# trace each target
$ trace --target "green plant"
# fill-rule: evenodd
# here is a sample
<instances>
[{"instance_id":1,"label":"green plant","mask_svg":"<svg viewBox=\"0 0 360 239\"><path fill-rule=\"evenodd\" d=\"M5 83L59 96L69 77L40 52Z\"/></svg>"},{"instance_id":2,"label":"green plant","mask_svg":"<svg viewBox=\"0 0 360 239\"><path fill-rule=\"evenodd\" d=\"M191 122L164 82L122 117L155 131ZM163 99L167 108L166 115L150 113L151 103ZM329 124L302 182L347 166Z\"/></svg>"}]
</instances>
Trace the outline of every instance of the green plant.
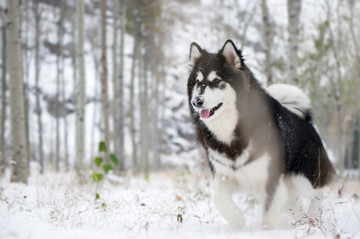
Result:
<instances>
[{"instance_id":1,"label":"green plant","mask_svg":"<svg viewBox=\"0 0 360 239\"><path fill-rule=\"evenodd\" d=\"M117 157L113 154L110 154L109 159L110 159L109 163L104 163L104 161L103 157L99 156L94 159L94 164L97 168L101 168L103 170L98 170L97 172L93 172L91 175L92 180L99 185L99 184L109 172L113 171L114 170L114 166L118 166L119 165L119 161ZM106 142L101 141L100 143L99 141L98 151L101 155L102 152L105 153L107 152L107 147L105 143ZM100 199L100 195L97 191L94 199Z\"/></svg>"}]
</instances>

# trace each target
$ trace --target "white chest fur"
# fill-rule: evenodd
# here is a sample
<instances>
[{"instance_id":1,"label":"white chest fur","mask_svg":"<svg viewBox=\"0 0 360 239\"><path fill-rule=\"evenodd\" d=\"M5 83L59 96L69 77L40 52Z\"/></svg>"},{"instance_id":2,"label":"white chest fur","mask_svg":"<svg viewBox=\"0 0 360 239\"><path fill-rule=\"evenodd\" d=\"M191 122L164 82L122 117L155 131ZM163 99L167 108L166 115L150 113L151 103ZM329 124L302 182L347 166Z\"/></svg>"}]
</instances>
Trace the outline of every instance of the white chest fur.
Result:
<instances>
[{"instance_id":1,"label":"white chest fur","mask_svg":"<svg viewBox=\"0 0 360 239\"><path fill-rule=\"evenodd\" d=\"M213 165L215 170L216 175L236 181L238 191L244 191L253 193L257 194L261 194L265 193L265 186L268 175L268 168L270 157L266 154L249 162L251 156L252 150L252 142L250 141L249 145L238 158L234 161L227 158L225 154L222 154L214 150L209 149L209 158Z\"/></svg>"},{"instance_id":2,"label":"white chest fur","mask_svg":"<svg viewBox=\"0 0 360 239\"><path fill-rule=\"evenodd\" d=\"M217 139L226 143L231 143L231 142L233 138L233 134L238 120L238 116L236 111L232 111L225 111L223 112L215 118L210 121L205 121L205 124L209 129L217 138Z\"/></svg>"},{"instance_id":3,"label":"white chest fur","mask_svg":"<svg viewBox=\"0 0 360 239\"><path fill-rule=\"evenodd\" d=\"M221 90L221 94L223 95L222 100L223 105L218 110L216 115L214 115L212 119L208 120L204 120L205 124L211 132L215 135L217 139L225 143L230 144L233 139L235 129L239 118L238 111L236 107L236 94L234 90L231 86L227 84L224 90ZM220 98L213 95L206 98Z\"/></svg>"}]
</instances>

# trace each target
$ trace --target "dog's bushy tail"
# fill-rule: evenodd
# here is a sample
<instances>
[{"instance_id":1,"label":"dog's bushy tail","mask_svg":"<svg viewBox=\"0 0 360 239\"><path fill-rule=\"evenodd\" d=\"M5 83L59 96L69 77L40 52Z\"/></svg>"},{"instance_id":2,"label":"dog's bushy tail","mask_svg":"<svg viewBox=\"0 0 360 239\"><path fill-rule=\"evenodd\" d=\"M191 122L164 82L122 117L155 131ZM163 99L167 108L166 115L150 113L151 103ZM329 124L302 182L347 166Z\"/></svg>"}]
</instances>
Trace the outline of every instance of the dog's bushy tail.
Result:
<instances>
[{"instance_id":1,"label":"dog's bushy tail","mask_svg":"<svg viewBox=\"0 0 360 239\"><path fill-rule=\"evenodd\" d=\"M304 119L311 121L312 118L311 113L311 102L309 98L302 90L295 86L286 84L276 84L269 86L266 90L270 95L278 101L286 108L291 112Z\"/></svg>"}]
</instances>

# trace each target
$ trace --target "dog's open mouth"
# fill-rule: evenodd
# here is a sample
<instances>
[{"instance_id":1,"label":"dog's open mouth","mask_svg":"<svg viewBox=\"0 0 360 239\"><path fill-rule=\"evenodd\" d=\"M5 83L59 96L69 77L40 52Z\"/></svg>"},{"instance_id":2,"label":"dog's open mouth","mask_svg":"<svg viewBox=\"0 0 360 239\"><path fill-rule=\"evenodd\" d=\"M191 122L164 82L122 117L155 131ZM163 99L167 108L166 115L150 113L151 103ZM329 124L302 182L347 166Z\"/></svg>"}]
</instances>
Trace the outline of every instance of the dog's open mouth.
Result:
<instances>
[{"instance_id":1,"label":"dog's open mouth","mask_svg":"<svg viewBox=\"0 0 360 239\"><path fill-rule=\"evenodd\" d=\"M211 109L207 109L203 110L200 112L200 116L202 119L206 119L212 116L213 114L214 116L215 111L219 109L222 105L222 103L219 103L218 105Z\"/></svg>"}]
</instances>

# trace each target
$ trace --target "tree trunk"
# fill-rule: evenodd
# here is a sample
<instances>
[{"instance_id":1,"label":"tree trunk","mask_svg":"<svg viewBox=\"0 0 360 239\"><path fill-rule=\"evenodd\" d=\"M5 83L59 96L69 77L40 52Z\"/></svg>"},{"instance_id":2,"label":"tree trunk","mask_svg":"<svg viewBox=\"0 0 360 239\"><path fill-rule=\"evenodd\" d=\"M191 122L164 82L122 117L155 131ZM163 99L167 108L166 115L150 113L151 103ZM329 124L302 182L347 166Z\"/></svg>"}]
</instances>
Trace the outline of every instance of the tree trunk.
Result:
<instances>
[{"instance_id":1,"label":"tree trunk","mask_svg":"<svg viewBox=\"0 0 360 239\"><path fill-rule=\"evenodd\" d=\"M118 119L117 117L118 122L117 126L120 127L116 129L116 130L119 136L118 141L119 139L118 146L118 153L117 155L119 159L119 168L122 172L125 168L125 164L124 143L124 109L123 102L124 88L123 84L124 80L124 72L123 68L124 62L124 43L125 27L126 15L125 17L126 11L126 1L124 0L120 0L121 2L120 7L121 5L120 25L121 29L120 38L120 51L119 56L120 54L119 65L119 72L118 93L117 97L118 101L117 103L118 109Z\"/></svg>"},{"instance_id":2,"label":"tree trunk","mask_svg":"<svg viewBox=\"0 0 360 239\"><path fill-rule=\"evenodd\" d=\"M248 0L246 5L249 6L250 6L251 1L253 4L253 6L249 14L248 13L249 17L246 19L244 19L244 23L242 32L240 35L241 47L241 51L243 51L245 44L245 43L247 40L247 35L249 27L253 22L253 19L255 15L258 15L255 13L258 7L258 5L257 1L249 0ZM239 12L243 11L242 10L239 6L240 5L236 4ZM237 0L235 0L236 3Z\"/></svg>"},{"instance_id":3,"label":"tree trunk","mask_svg":"<svg viewBox=\"0 0 360 239\"><path fill-rule=\"evenodd\" d=\"M161 136L161 133L159 129L159 113L160 107L161 107L159 103L160 101L160 87L162 80L163 75L160 72L160 67L156 65L156 68L152 71L155 72L152 76L154 78L155 75L155 80L152 81L156 83L155 84L152 95L154 95L154 99L152 108L152 112L154 112L153 119L153 130L152 134L153 136L153 140L151 140L151 147L153 151L153 156L152 156L155 169L159 169L161 165L161 162L159 148Z\"/></svg>"},{"instance_id":4,"label":"tree trunk","mask_svg":"<svg viewBox=\"0 0 360 239\"><path fill-rule=\"evenodd\" d=\"M355 0L350 0L349 2L350 18L350 22L349 20L350 27L351 37L354 44L356 61L357 65L357 72L358 80L360 77L360 49L358 37L356 36L354 22L355 18L356 14L354 14L355 4ZM359 170L358 177L359 181L360 179L360 152L359 154L358 161L357 166L358 164L358 172ZM358 123L359 121L359 114L356 114L356 117ZM357 125L358 128L357 128L359 132L359 125ZM360 145L357 145L357 147L360 147ZM359 88L358 91L359 93Z\"/></svg>"},{"instance_id":5,"label":"tree trunk","mask_svg":"<svg viewBox=\"0 0 360 239\"><path fill-rule=\"evenodd\" d=\"M24 82L23 84L23 98L24 102L23 103L24 107L25 121L25 137L27 153L26 152L27 158L28 168L30 165L29 166L31 158L30 155L31 154L30 147L30 136L29 123L30 119L28 109L29 111L29 101L27 91L28 93L28 84ZM24 77L23 80L24 81Z\"/></svg>"},{"instance_id":6,"label":"tree trunk","mask_svg":"<svg viewBox=\"0 0 360 239\"><path fill-rule=\"evenodd\" d=\"M40 50L40 14L38 10L38 0L34 0L33 9L34 14L35 18L35 40L34 38L35 46L35 73L36 103L37 122L38 130L38 151L40 167L40 173L43 174L44 170L44 158L43 153L42 122L42 111L40 101L39 77L40 71L40 54L39 56Z\"/></svg>"},{"instance_id":7,"label":"tree trunk","mask_svg":"<svg viewBox=\"0 0 360 239\"><path fill-rule=\"evenodd\" d=\"M161 111L159 119L160 125L159 124L158 129L159 140L158 141L160 146L162 141L162 137L164 134L165 116L165 108L162 104L160 108ZM160 83L162 86L162 88L159 102L165 102L165 90L167 87L167 82L165 78L166 77L165 73L164 66L161 66L160 69L160 76L161 74L160 81L161 79ZM161 154L159 154L159 167L161 163ZM159 149L160 151L160 148Z\"/></svg>"},{"instance_id":8,"label":"tree trunk","mask_svg":"<svg viewBox=\"0 0 360 239\"><path fill-rule=\"evenodd\" d=\"M76 114L76 171L79 178L82 179L83 176L85 156L85 139L86 141L85 132L85 118L86 84L84 46L84 0L77 0L77 32L78 36L77 41L77 51L78 73L78 77L76 77Z\"/></svg>"},{"instance_id":9,"label":"tree trunk","mask_svg":"<svg viewBox=\"0 0 360 239\"><path fill-rule=\"evenodd\" d=\"M11 149L13 162L12 169L11 181L18 182L27 183L29 174L27 158L26 132L25 125L25 114L23 93L24 91L23 86L22 63L21 52L20 9L19 0L7 0L8 13L7 11L8 23L7 22L8 30L7 38L8 46L8 53L12 54L7 54L8 58L10 81L10 88L11 128L11 139L12 145Z\"/></svg>"},{"instance_id":10,"label":"tree trunk","mask_svg":"<svg viewBox=\"0 0 360 239\"><path fill-rule=\"evenodd\" d=\"M144 62L142 52L142 41L141 43L139 39L138 48L139 48L138 53L138 85L139 93L138 95L139 99L138 103L140 112L140 116L139 141L140 148L139 149L139 166L140 171L144 171L145 153L144 141L145 139L144 135L145 121L144 116L145 118L145 110L146 112L144 101L145 101L144 97L144 93L143 74L143 66Z\"/></svg>"},{"instance_id":11,"label":"tree trunk","mask_svg":"<svg viewBox=\"0 0 360 239\"><path fill-rule=\"evenodd\" d=\"M353 124L353 127L351 127L352 135L352 143L350 160L351 162L351 169L357 169L359 168L358 161L360 157L360 153L359 149L360 143L359 121L359 119L360 118L356 117Z\"/></svg>"},{"instance_id":12,"label":"tree trunk","mask_svg":"<svg viewBox=\"0 0 360 239\"><path fill-rule=\"evenodd\" d=\"M143 80L142 78L143 86L143 105L144 110L142 119L143 121L143 125L142 123L143 129L142 128L143 134L143 142L142 146L143 156L143 172L148 175L149 169L149 118L149 105L148 103L150 99L149 100L148 93L148 76L147 78L148 72L148 58L146 52L145 55L143 65Z\"/></svg>"},{"instance_id":13,"label":"tree trunk","mask_svg":"<svg viewBox=\"0 0 360 239\"><path fill-rule=\"evenodd\" d=\"M64 126L63 128L64 132L64 162L65 170L69 170L69 155L68 136L68 125L67 116L66 114L63 118L63 122ZM62 102L66 102L65 85L65 80L64 76L65 74L64 61L64 57L62 57L61 60L62 69L61 88L61 94Z\"/></svg>"},{"instance_id":14,"label":"tree trunk","mask_svg":"<svg viewBox=\"0 0 360 239\"><path fill-rule=\"evenodd\" d=\"M28 92L29 82L29 65L30 60L29 53L29 48L28 50L29 42L29 1L20 4L23 5L22 9L20 13L20 29L23 21L23 23L25 31L23 32L22 39L22 44L23 48L22 53L23 71L24 93L23 91L24 97L25 120L26 138L27 150L27 154L28 160L27 158L28 165L30 162L32 153L31 155L30 134L30 129L29 125L31 124L31 118L28 111L29 109L29 96ZM21 20L24 19L24 21Z\"/></svg>"},{"instance_id":15,"label":"tree trunk","mask_svg":"<svg viewBox=\"0 0 360 239\"><path fill-rule=\"evenodd\" d=\"M7 47L6 40L6 30L5 23L2 29L2 37L3 35L2 41L3 45L2 50L3 48L2 55L2 85L1 83L2 89L2 94L1 121L1 126L0 147L0 176L4 175L5 169L6 156L5 147L5 132L6 112L6 94L7 86L6 79L7 69L6 58L7 60L6 51Z\"/></svg>"},{"instance_id":16,"label":"tree trunk","mask_svg":"<svg viewBox=\"0 0 360 239\"><path fill-rule=\"evenodd\" d=\"M68 135L68 127L67 114L65 114L63 118L63 128L64 136L63 134L64 140L64 148L63 146L64 154L64 158L63 156L65 169L68 170L69 168L69 156ZM61 83L61 96L62 102L66 102L65 85L65 71L64 62L65 60L62 52L62 48L64 33L67 33L62 30L61 33L61 41L59 49L61 50L60 53L61 59L60 57L61 69L61 79L60 77ZM63 20L64 21L67 10L67 4L63 4L61 10L62 15L60 24L62 25Z\"/></svg>"},{"instance_id":17,"label":"tree trunk","mask_svg":"<svg viewBox=\"0 0 360 239\"><path fill-rule=\"evenodd\" d=\"M112 76L113 86L113 91L112 110L113 132L112 134L114 146L114 152L119 158L119 134L118 130L119 128L118 123L119 125L118 112L118 101L119 103L118 96L119 98L118 91L118 86L119 88L118 79L118 67L117 69L118 64L117 57L118 57L117 53L118 49L118 35L119 7L119 0L113 0L113 37L112 60L112 67L113 72Z\"/></svg>"},{"instance_id":18,"label":"tree trunk","mask_svg":"<svg viewBox=\"0 0 360 239\"><path fill-rule=\"evenodd\" d=\"M91 140L90 144L91 152L91 157L89 158L93 159L95 156L94 152L95 153L98 154L98 152L95 145L95 132L96 128L95 126L99 124L96 122L98 117L97 116L98 111L97 107L98 105L96 101L93 105L92 124L93 126L91 130L91 134L90 138ZM99 58L98 55L96 53L96 51L92 51L92 59L93 57L95 76L96 76L95 79L101 79ZM95 82L93 91L95 100L96 99L98 99L99 91L99 85L96 83ZM91 161L90 166L94 163L92 162ZM95 48L95 45L92 45L93 48Z\"/></svg>"},{"instance_id":19,"label":"tree trunk","mask_svg":"<svg viewBox=\"0 0 360 239\"><path fill-rule=\"evenodd\" d=\"M327 10L327 20L329 24L330 46L334 55L334 57L336 68L336 77L329 79L331 84L332 89L334 98L336 103L337 121L337 128L338 162L338 167L340 174L344 174L344 145L343 141L344 131L342 107L342 104L340 96L340 91L341 83L343 82L342 78L340 60L338 52L338 48L335 44L335 40L331 24L331 8L329 0L325 1Z\"/></svg>"},{"instance_id":20,"label":"tree trunk","mask_svg":"<svg viewBox=\"0 0 360 239\"><path fill-rule=\"evenodd\" d=\"M64 14L65 12L62 3L60 9L60 14L59 19L57 23L58 30L57 34L58 42L58 53L56 59L57 74L56 81L56 154L55 167L56 171L59 171L60 157L60 104L60 82L62 78L63 72L63 67L61 64L62 55L63 25Z\"/></svg>"},{"instance_id":21,"label":"tree trunk","mask_svg":"<svg viewBox=\"0 0 360 239\"><path fill-rule=\"evenodd\" d=\"M299 80L298 77L297 71L298 67L298 58L297 54L298 50L298 39L300 31L300 21L299 21L301 10L301 0L287 0L288 16L288 49L289 79L289 83L293 84L297 84Z\"/></svg>"},{"instance_id":22,"label":"tree trunk","mask_svg":"<svg viewBox=\"0 0 360 239\"><path fill-rule=\"evenodd\" d=\"M109 111L108 88L108 83L107 54L106 50L107 43L106 34L106 11L107 1L105 0L101 0L100 4L101 12L101 62L102 70L101 74L102 92L102 102L104 131L103 132L104 136L104 140L108 150L105 153L105 162L108 162L109 160L110 141L109 136L110 135L109 128Z\"/></svg>"},{"instance_id":23,"label":"tree trunk","mask_svg":"<svg viewBox=\"0 0 360 239\"><path fill-rule=\"evenodd\" d=\"M130 129L132 148L132 161L133 173L137 173L138 169L137 163L138 165L137 158L137 148L135 130L136 132L135 125L135 119L134 98L134 89L136 61L136 58L138 54L138 37L136 33L135 36L133 50L133 55L131 71L130 88Z\"/></svg>"},{"instance_id":24,"label":"tree trunk","mask_svg":"<svg viewBox=\"0 0 360 239\"><path fill-rule=\"evenodd\" d=\"M270 85L273 83L272 75L272 71L271 67L272 63L272 57L271 52L273 40L272 38L273 36L271 27L270 22L270 16L267 3L267 0L263 0L261 1L262 11L263 33L263 37L265 45L265 69L267 81L267 84Z\"/></svg>"}]
</instances>

